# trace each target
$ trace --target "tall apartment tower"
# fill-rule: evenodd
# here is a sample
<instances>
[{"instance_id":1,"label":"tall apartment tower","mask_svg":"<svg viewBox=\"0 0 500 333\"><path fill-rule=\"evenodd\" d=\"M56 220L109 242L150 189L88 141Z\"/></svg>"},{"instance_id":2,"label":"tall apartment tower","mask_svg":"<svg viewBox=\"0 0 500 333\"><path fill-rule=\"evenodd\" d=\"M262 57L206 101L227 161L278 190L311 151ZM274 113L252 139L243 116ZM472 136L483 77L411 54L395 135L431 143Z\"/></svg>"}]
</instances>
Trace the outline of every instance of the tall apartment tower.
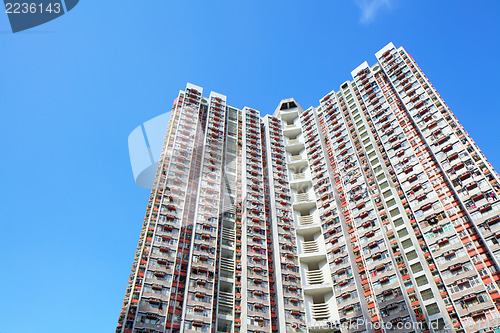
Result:
<instances>
[{"instance_id":1,"label":"tall apartment tower","mask_svg":"<svg viewBox=\"0 0 500 333\"><path fill-rule=\"evenodd\" d=\"M391 43L375 54L378 61L373 67L364 62L351 73L353 78L322 98L318 106L304 109L293 99L282 100L273 114L261 117L258 111L247 107L239 109L227 105L225 96L213 92L205 99L199 86L188 84L175 100L116 332L305 332L434 332L492 332L500 326L500 178L409 54Z\"/></svg>"}]
</instances>

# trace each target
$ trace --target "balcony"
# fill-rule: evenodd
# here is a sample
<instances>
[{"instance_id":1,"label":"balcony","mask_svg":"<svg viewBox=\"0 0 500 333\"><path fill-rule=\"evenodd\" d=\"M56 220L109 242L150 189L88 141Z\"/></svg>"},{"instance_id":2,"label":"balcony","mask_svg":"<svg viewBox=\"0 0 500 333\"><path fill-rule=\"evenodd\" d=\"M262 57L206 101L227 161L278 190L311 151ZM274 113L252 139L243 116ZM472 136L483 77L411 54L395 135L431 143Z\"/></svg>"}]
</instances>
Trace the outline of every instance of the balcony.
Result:
<instances>
[{"instance_id":1,"label":"balcony","mask_svg":"<svg viewBox=\"0 0 500 333\"><path fill-rule=\"evenodd\" d=\"M300 151L298 150L302 148L299 148L295 149L291 149L288 151L292 154L288 157L289 168L293 169L294 168L299 168L307 166L307 160Z\"/></svg>"},{"instance_id":2,"label":"balcony","mask_svg":"<svg viewBox=\"0 0 500 333\"><path fill-rule=\"evenodd\" d=\"M227 247L232 247L234 246L235 236L235 231L233 230L229 230L225 228L223 228L222 231L222 245L229 246Z\"/></svg>"},{"instance_id":3,"label":"balcony","mask_svg":"<svg viewBox=\"0 0 500 333\"><path fill-rule=\"evenodd\" d=\"M325 320L329 318L330 317L329 306L327 303L318 303L316 304L312 304L311 307L311 311L313 319L317 321Z\"/></svg>"},{"instance_id":4,"label":"balcony","mask_svg":"<svg viewBox=\"0 0 500 333\"><path fill-rule=\"evenodd\" d=\"M164 325L163 323L159 324L144 323L139 321L136 321L135 326L136 328L147 329L143 332L147 332L147 330L154 330L163 331L164 329ZM154 316L154 314L148 314L148 318L149 316L153 317L149 319L156 319L158 318L153 318Z\"/></svg>"},{"instance_id":5,"label":"balcony","mask_svg":"<svg viewBox=\"0 0 500 333\"><path fill-rule=\"evenodd\" d=\"M303 253L308 253L306 254L312 253L319 252L319 248L318 243L314 240L312 241L306 241L302 242L302 245Z\"/></svg>"},{"instance_id":6,"label":"balcony","mask_svg":"<svg viewBox=\"0 0 500 333\"><path fill-rule=\"evenodd\" d=\"M297 126L288 127L287 125L287 127L283 129L283 134L285 138L285 146L297 145L298 144L302 144L304 143L299 140L296 142L292 143L289 141L299 139L299 136L302 134L301 129L298 124Z\"/></svg>"},{"instance_id":7,"label":"balcony","mask_svg":"<svg viewBox=\"0 0 500 333\"><path fill-rule=\"evenodd\" d=\"M231 272L234 271L234 260L232 259L221 257L220 260L220 268Z\"/></svg>"},{"instance_id":8,"label":"balcony","mask_svg":"<svg viewBox=\"0 0 500 333\"><path fill-rule=\"evenodd\" d=\"M309 225L314 223L313 216L311 215L302 215L300 216L299 217L299 225Z\"/></svg>"},{"instance_id":9,"label":"balcony","mask_svg":"<svg viewBox=\"0 0 500 333\"><path fill-rule=\"evenodd\" d=\"M233 307L234 303L234 297L232 293L227 292L219 291L218 296L218 300L220 305L228 306L229 307Z\"/></svg>"},{"instance_id":10,"label":"balcony","mask_svg":"<svg viewBox=\"0 0 500 333\"><path fill-rule=\"evenodd\" d=\"M323 275L323 271L319 269L320 270L314 270L306 271L306 280L309 285L321 284L325 283L325 280Z\"/></svg>"},{"instance_id":11,"label":"balcony","mask_svg":"<svg viewBox=\"0 0 500 333\"><path fill-rule=\"evenodd\" d=\"M295 194L295 201L298 202L310 201L311 199L309 197L308 193L299 193Z\"/></svg>"},{"instance_id":12,"label":"balcony","mask_svg":"<svg viewBox=\"0 0 500 333\"><path fill-rule=\"evenodd\" d=\"M297 174L293 174L293 180L302 180L306 178L306 174L304 173L295 173Z\"/></svg>"}]
</instances>

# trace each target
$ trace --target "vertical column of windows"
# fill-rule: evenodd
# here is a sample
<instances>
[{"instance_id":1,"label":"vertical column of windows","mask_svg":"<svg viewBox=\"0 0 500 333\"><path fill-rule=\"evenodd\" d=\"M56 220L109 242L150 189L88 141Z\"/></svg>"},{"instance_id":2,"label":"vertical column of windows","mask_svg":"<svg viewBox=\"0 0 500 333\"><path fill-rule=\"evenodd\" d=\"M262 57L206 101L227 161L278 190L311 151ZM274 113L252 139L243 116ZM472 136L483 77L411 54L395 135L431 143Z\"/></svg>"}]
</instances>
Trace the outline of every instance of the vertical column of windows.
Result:
<instances>
[{"instance_id":1,"label":"vertical column of windows","mask_svg":"<svg viewBox=\"0 0 500 333\"><path fill-rule=\"evenodd\" d=\"M268 255L267 230L264 201L263 165L262 160L262 145L260 129L260 119L258 111L245 107L244 112L245 132L245 166L246 188L244 194L244 205L245 210L242 237L246 237L242 243L245 248L246 258L243 266L244 272L241 279L246 279L246 290L242 290L243 306L246 306L243 319L245 319L248 332L255 332L260 331L271 332L271 305L269 293L270 289L270 274L267 263Z\"/></svg>"},{"instance_id":2,"label":"vertical column of windows","mask_svg":"<svg viewBox=\"0 0 500 333\"><path fill-rule=\"evenodd\" d=\"M223 172L222 161L225 136L226 112L225 100L218 95L211 94L209 98L208 115L200 173L200 183L198 187L198 199L194 217L193 240L191 246L192 250L188 272L188 285L193 280L198 289L190 289L185 291L186 300L183 315L185 332L200 330L210 330L212 326L212 311L215 288L207 289L205 285L200 285L198 281L210 282L210 286L215 286L216 269L215 269L217 241L221 203L221 192Z\"/></svg>"}]
</instances>

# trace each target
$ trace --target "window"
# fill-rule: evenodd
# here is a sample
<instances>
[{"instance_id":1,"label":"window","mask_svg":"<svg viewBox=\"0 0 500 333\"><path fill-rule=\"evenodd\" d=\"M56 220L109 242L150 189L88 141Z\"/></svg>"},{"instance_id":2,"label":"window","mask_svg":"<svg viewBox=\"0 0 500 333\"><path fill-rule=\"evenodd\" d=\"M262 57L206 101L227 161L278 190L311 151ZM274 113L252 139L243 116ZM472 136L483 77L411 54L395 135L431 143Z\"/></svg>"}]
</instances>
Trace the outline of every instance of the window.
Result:
<instances>
[{"instance_id":1,"label":"window","mask_svg":"<svg viewBox=\"0 0 500 333\"><path fill-rule=\"evenodd\" d=\"M408 239L402 242L402 246L405 250L406 249L412 246L413 245L411 239Z\"/></svg>"},{"instance_id":2,"label":"window","mask_svg":"<svg viewBox=\"0 0 500 333\"><path fill-rule=\"evenodd\" d=\"M402 229L398 231L398 236L401 238L408 235L408 231L406 229Z\"/></svg>"},{"instance_id":3,"label":"window","mask_svg":"<svg viewBox=\"0 0 500 333\"><path fill-rule=\"evenodd\" d=\"M428 315L433 315L439 313L439 308L436 303L434 303L427 306L426 307L426 308Z\"/></svg>"},{"instance_id":4,"label":"window","mask_svg":"<svg viewBox=\"0 0 500 333\"><path fill-rule=\"evenodd\" d=\"M432 299L434 297L433 293L431 289L428 289L421 292L422 299L425 301L426 300Z\"/></svg>"},{"instance_id":5,"label":"window","mask_svg":"<svg viewBox=\"0 0 500 333\"><path fill-rule=\"evenodd\" d=\"M400 226L404 224L404 222L402 218L397 218L397 219L393 221L395 222L393 222L395 226L396 227Z\"/></svg>"},{"instance_id":6,"label":"window","mask_svg":"<svg viewBox=\"0 0 500 333\"><path fill-rule=\"evenodd\" d=\"M416 263L416 264L411 265L411 269L413 273L417 273L423 270L423 269L420 263Z\"/></svg>"},{"instance_id":7,"label":"window","mask_svg":"<svg viewBox=\"0 0 500 333\"><path fill-rule=\"evenodd\" d=\"M416 282L418 286L420 286L424 285L428 283L428 281L425 275L424 275L422 276L421 276L417 278L416 277Z\"/></svg>"},{"instance_id":8,"label":"window","mask_svg":"<svg viewBox=\"0 0 500 333\"><path fill-rule=\"evenodd\" d=\"M397 215L399 215L399 213L400 213L398 208L391 210L390 213L391 217L393 217ZM385 198L385 194L384 192L384 196Z\"/></svg>"},{"instance_id":9,"label":"window","mask_svg":"<svg viewBox=\"0 0 500 333\"><path fill-rule=\"evenodd\" d=\"M418 257L415 251L410 251L412 252L407 253L406 258L407 256L407 260L409 260L409 261L417 258Z\"/></svg>"}]
</instances>

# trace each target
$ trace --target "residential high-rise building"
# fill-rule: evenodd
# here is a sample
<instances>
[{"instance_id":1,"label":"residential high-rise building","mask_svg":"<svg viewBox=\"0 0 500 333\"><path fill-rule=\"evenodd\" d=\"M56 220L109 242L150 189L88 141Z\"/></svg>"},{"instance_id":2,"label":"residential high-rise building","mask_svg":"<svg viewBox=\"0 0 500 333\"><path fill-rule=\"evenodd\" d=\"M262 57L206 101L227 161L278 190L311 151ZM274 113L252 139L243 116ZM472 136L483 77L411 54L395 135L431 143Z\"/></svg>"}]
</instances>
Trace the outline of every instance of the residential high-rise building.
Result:
<instances>
[{"instance_id":1,"label":"residential high-rise building","mask_svg":"<svg viewBox=\"0 0 500 333\"><path fill-rule=\"evenodd\" d=\"M226 97L215 92L204 98L200 87L189 84L175 101L119 320L117 332L356 332L491 332L500 325L500 180L498 175L409 54L391 43L375 54L378 62L371 67L365 62L351 73L353 78L322 98L319 106L304 109L293 99L283 99L272 115L260 116L259 112L250 108L237 109L226 104Z\"/></svg>"}]
</instances>

